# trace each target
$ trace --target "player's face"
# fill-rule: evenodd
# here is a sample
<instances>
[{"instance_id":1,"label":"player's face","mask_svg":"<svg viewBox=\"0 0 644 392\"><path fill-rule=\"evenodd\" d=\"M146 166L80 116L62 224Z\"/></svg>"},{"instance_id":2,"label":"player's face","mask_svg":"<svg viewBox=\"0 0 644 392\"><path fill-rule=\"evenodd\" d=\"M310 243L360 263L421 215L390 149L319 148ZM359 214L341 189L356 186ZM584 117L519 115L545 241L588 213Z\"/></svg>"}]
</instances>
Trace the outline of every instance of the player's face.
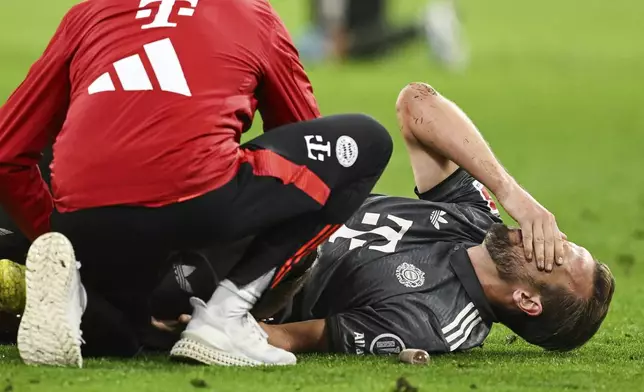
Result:
<instances>
[{"instance_id":1,"label":"player's face","mask_svg":"<svg viewBox=\"0 0 644 392\"><path fill-rule=\"evenodd\" d=\"M487 234L485 242L486 247L497 267L498 272L503 279L509 282L524 282L531 285L547 284L568 287L571 291L584 296L590 296L592 291L595 266L596 262L586 249L568 241L564 242L565 256L563 266L557 266L549 273L538 270L535 262L528 262L525 258L519 229L510 229L503 225L494 225Z\"/></svg>"},{"instance_id":2,"label":"player's face","mask_svg":"<svg viewBox=\"0 0 644 392\"><path fill-rule=\"evenodd\" d=\"M495 224L489 230L485 239L485 246L491 257L501 278L507 282L519 282L530 278L530 274L526 267L527 263L521 245L521 235L518 229L510 229L506 226L501 224Z\"/></svg>"},{"instance_id":3,"label":"player's face","mask_svg":"<svg viewBox=\"0 0 644 392\"><path fill-rule=\"evenodd\" d=\"M589 297L592 293L594 278L594 273L596 262L588 250L571 242L567 241L564 244L565 257L563 265L555 267L551 273L544 273L536 270L537 267L531 268L531 274L536 281L549 284L554 284L564 286L573 292L585 297Z\"/></svg>"}]
</instances>

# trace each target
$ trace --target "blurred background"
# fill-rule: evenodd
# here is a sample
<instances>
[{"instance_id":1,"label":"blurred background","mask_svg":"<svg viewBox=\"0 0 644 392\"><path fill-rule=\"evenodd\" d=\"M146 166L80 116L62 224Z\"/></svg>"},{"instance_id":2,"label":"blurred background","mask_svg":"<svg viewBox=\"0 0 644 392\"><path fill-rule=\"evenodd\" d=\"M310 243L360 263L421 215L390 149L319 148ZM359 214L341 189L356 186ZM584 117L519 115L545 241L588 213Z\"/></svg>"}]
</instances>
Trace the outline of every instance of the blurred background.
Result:
<instances>
[{"instance_id":1,"label":"blurred background","mask_svg":"<svg viewBox=\"0 0 644 392\"><path fill-rule=\"evenodd\" d=\"M617 298L611 316L611 328L641 328L626 321L643 316L639 298L644 298L643 272L644 252L644 140L644 2L636 0L543 0L536 2L497 0L426 1L422 0L362 0L343 7L340 0L272 0L300 48L323 113L363 112L371 115L387 126L395 140L395 155L377 190L396 195L413 196L413 179L396 124L394 104L401 88L411 81L426 81L458 104L470 115L506 167L531 193L557 216L560 227L572 240L586 246L613 269L618 278ZM31 63L39 56L65 11L76 1L70 0L1 1L0 96L2 102L21 81Z\"/></svg>"}]
</instances>

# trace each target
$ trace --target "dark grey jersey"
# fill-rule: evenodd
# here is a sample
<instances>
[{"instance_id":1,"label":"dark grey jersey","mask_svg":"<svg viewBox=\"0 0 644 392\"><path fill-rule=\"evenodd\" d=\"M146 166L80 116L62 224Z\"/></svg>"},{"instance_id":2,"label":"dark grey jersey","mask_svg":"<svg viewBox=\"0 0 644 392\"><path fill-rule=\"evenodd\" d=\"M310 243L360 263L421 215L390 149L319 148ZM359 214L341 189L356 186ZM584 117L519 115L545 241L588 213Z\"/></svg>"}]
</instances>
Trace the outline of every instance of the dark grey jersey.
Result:
<instances>
[{"instance_id":1,"label":"dark grey jersey","mask_svg":"<svg viewBox=\"0 0 644 392\"><path fill-rule=\"evenodd\" d=\"M459 170L436 188L420 196L421 200L386 196L373 196L321 247L317 270L302 291L295 299L290 321L325 318L332 351L361 354L379 354L396 353L405 348L419 348L435 353L469 349L480 345L488 334L494 317L470 262L466 248L482 243L487 229L494 223L501 222L493 202L482 186L463 170Z\"/></svg>"}]
</instances>

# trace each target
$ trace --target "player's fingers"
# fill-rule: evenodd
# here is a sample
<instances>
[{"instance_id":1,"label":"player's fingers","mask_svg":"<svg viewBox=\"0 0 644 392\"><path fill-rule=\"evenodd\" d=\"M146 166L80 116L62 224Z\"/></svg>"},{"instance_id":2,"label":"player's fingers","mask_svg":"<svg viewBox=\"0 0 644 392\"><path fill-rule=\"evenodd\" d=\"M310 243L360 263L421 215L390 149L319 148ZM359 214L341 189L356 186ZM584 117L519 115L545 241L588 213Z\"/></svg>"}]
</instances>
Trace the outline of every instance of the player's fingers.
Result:
<instances>
[{"instance_id":1,"label":"player's fingers","mask_svg":"<svg viewBox=\"0 0 644 392\"><path fill-rule=\"evenodd\" d=\"M544 247L544 242L543 221L536 221L533 225L533 252L534 256L532 257L536 260L536 264L539 271L543 270L545 266L544 263L544 254L545 256Z\"/></svg>"},{"instance_id":2,"label":"player's fingers","mask_svg":"<svg viewBox=\"0 0 644 392\"><path fill-rule=\"evenodd\" d=\"M179 318L179 323L187 325L191 320L191 315L186 314L182 314Z\"/></svg>"},{"instance_id":3,"label":"player's fingers","mask_svg":"<svg viewBox=\"0 0 644 392\"><path fill-rule=\"evenodd\" d=\"M154 318L152 318L151 322L154 327L159 330L164 332L168 332L170 333L174 332L174 327L173 322L164 320L158 320Z\"/></svg>"},{"instance_id":4,"label":"player's fingers","mask_svg":"<svg viewBox=\"0 0 644 392\"><path fill-rule=\"evenodd\" d=\"M543 231L544 229L544 264L546 272L551 272L553 268L555 261L555 250L556 240L555 236L560 237L555 234L553 224L554 218L545 221Z\"/></svg>"},{"instance_id":5,"label":"player's fingers","mask_svg":"<svg viewBox=\"0 0 644 392\"><path fill-rule=\"evenodd\" d=\"M564 242L567 238L565 234L561 233L557 225L556 221L553 221L553 230L555 234L555 261L557 265L562 265L564 258Z\"/></svg>"},{"instance_id":6,"label":"player's fingers","mask_svg":"<svg viewBox=\"0 0 644 392\"><path fill-rule=\"evenodd\" d=\"M533 244L532 223L521 227L524 250L527 260L530 261L533 259Z\"/></svg>"}]
</instances>

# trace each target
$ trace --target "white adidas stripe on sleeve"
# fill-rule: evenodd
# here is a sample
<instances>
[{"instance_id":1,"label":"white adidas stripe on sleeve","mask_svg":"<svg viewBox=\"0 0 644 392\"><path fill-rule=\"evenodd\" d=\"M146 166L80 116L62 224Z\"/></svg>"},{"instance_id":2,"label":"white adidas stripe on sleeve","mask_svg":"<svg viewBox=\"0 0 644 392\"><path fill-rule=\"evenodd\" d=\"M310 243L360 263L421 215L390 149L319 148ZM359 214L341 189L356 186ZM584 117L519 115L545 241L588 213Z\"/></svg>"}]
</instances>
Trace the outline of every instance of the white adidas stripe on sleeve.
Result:
<instances>
[{"instance_id":1,"label":"white adidas stripe on sleeve","mask_svg":"<svg viewBox=\"0 0 644 392\"><path fill-rule=\"evenodd\" d=\"M454 351L455 350L459 347L467 340L473 329L473 328L483 321L480 317L476 317L478 318L474 319L466 330L462 338L458 341L457 342L450 346L450 351Z\"/></svg>"},{"instance_id":2,"label":"white adidas stripe on sleeve","mask_svg":"<svg viewBox=\"0 0 644 392\"><path fill-rule=\"evenodd\" d=\"M473 303L470 302L458 313L454 320L442 329L443 334L447 343L451 344L450 351L454 351L465 342L466 342L474 327L482 322L482 318L479 315L479 311L475 308Z\"/></svg>"},{"instance_id":3,"label":"white adidas stripe on sleeve","mask_svg":"<svg viewBox=\"0 0 644 392\"><path fill-rule=\"evenodd\" d=\"M456 317L451 323L442 329L443 334L447 334L448 333L458 326L463 318L474 308L474 305L471 301Z\"/></svg>"},{"instance_id":4,"label":"white adidas stripe on sleeve","mask_svg":"<svg viewBox=\"0 0 644 392\"><path fill-rule=\"evenodd\" d=\"M446 342L450 343L456 339L463 335L465 330L472 320L473 320L479 316L479 314L478 310L474 310L466 317L460 325L460 328L450 335L446 337Z\"/></svg>"}]
</instances>

